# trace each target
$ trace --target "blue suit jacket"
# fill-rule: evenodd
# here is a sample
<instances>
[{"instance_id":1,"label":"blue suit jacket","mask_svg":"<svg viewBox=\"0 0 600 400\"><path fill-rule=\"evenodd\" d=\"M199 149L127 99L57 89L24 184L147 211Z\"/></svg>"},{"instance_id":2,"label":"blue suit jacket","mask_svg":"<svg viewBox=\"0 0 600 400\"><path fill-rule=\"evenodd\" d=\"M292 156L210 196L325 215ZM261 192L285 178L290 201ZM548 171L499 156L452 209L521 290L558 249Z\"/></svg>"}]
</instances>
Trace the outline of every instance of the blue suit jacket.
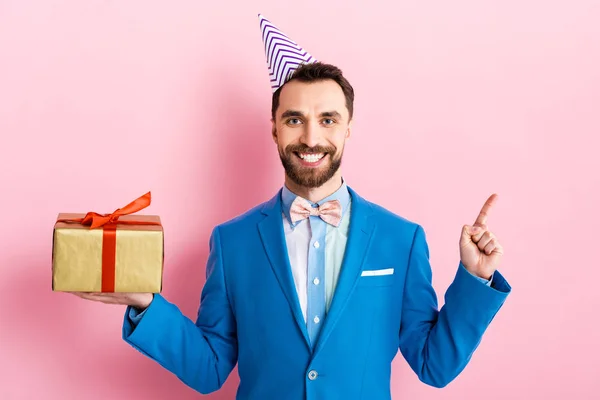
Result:
<instances>
[{"instance_id":1,"label":"blue suit jacket","mask_svg":"<svg viewBox=\"0 0 600 400\"><path fill-rule=\"evenodd\" d=\"M345 256L333 300L314 350L310 347L306 327L296 293L284 239L280 195L213 230L210 241L210 252L198 315L195 323L183 315L178 308L157 294L137 326L133 326L126 313L123 328L123 339L177 376L186 384L202 393L209 393L221 387L237 362L240 381L237 399L344 399L390 400L390 379L391 363L399 349L421 381L436 387L443 387L453 380L465 367L491 321L503 303L511 288L498 271L490 288L459 265L455 278L446 293L444 306L438 311L436 295L431 285L432 276L428 248L422 227L361 198L351 188L352 212ZM361 276L361 271L394 268L392 275Z\"/></svg>"}]
</instances>

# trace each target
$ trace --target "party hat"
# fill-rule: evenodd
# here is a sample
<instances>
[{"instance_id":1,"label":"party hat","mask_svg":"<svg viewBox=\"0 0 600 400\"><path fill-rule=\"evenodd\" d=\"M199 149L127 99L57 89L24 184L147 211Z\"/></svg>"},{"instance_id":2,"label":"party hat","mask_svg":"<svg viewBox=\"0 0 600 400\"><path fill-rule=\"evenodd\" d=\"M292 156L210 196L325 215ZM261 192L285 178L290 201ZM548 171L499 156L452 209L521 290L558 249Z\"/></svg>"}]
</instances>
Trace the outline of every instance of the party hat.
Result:
<instances>
[{"instance_id":1,"label":"party hat","mask_svg":"<svg viewBox=\"0 0 600 400\"><path fill-rule=\"evenodd\" d=\"M265 48L266 57L270 78L273 93L280 88L300 65L317 61L314 57L283 33L274 25L260 14L258 14L262 34L262 38Z\"/></svg>"}]
</instances>

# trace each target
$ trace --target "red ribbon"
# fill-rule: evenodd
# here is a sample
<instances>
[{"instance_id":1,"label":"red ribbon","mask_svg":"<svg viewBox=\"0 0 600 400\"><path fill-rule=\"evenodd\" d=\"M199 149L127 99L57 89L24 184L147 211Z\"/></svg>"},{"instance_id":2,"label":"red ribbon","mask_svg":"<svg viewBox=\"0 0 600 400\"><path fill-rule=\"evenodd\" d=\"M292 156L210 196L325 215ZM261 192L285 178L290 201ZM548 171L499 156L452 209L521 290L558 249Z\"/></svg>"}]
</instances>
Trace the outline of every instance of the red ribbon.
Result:
<instances>
[{"instance_id":1,"label":"red ribbon","mask_svg":"<svg viewBox=\"0 0 600 400\"><path fill-rule=\"evenodd\" d=\"M58 219L58 222L75 223L79 223L92 229L99 228L103 228L102 259L102 292L114 292L115 286L116 246L116 232L118 224L135 225L160 225L160 222L144 221L134 221L130 220L124 221L119 221L120 216L132 214L149 206L151 202L151 193L149 192L122 208L116 210L110 214L101 214L94 212L88 212L83 218L71 219Z\"/></svg>"}]
</instances>

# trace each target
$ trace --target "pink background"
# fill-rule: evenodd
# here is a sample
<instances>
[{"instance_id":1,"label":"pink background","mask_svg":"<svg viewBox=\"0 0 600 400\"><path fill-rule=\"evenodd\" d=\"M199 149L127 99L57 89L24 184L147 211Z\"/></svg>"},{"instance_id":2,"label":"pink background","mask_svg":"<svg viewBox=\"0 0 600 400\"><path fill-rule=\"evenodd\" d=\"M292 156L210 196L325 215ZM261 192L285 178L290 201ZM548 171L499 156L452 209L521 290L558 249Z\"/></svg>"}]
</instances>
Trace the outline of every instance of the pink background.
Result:
<instances>
[{"instance_id":1,"label":"pink background","mask_svg":"<svg viewBox=\"0 0 600 400\"><path fill-rule=\"evenodd\" d=\"M51 242L53 221L59 212L111 212L151 189L154 203L143 212L161 215L167 233L164 295L194 319L202 288L210 228L271 197L282 183L282 169L270 137L270 89L256 13L261 12L319 59L341 65L357 92L354 134L346 149L344 173L348 183L363 196L425 226L431 250L435 287L440 299L455 274L461 225L473 221L487 196L496 191L500 198L488 221L507 251L502 271L514 289L464 373L443 391L421 384L399 354L394 363L392 385L395 399L597 399L600 395L600 347L598 327L598 238L600 98L600 4L595 1L460 1L403 2L293 1L214 2L192 1L5 1L0 1L0 191L0 399L192 399L200 397L176 378L120 340L123 308L87 302L70 295L51 292ZM205 398L232 399L239 379L235 371L221 391Z\"/></svg>"}]
</instances>

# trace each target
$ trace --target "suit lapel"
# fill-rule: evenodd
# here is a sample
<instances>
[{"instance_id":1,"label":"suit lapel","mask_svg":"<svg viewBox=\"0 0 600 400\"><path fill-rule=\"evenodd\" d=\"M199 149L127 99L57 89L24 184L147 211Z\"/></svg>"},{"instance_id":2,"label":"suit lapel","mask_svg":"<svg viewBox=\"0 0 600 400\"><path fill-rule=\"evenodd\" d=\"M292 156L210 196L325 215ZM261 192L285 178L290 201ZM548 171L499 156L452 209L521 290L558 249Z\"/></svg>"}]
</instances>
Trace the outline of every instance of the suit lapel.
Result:
<instances>
[{"instance_id":1,"label":"suit lapel","mask_svg":"<svg viewBox=\"0 0 600 400\"><path fill-rule=\"evenodd\" d=\"M365 256L367 252L373 232L375 228L373 221L370 217L372 213L372 209L369 203L356 194L352 189L348 188L351 195L352 203L348 239L338 281L332 301L330 309L326 317L315 348L315 355L319 352L330 335L344 308L351 294L360 275Z\"/></svg>"},{"instance_id":2,"label":"suit lapel","mask_svg":"<svg viewBox=\"0 0 600 400\"><path fill-rule=\"evenodd\" d=\"M302 333L309 348L310 348L310 342L306 326L299 302L297 293L293 279L283 228L282 213L280 191L275 197L265 204L261 212L267 216L258 225L260 235L264 248L274 272L289 304L297 324Z\"/></svg>"}]
</instances>

